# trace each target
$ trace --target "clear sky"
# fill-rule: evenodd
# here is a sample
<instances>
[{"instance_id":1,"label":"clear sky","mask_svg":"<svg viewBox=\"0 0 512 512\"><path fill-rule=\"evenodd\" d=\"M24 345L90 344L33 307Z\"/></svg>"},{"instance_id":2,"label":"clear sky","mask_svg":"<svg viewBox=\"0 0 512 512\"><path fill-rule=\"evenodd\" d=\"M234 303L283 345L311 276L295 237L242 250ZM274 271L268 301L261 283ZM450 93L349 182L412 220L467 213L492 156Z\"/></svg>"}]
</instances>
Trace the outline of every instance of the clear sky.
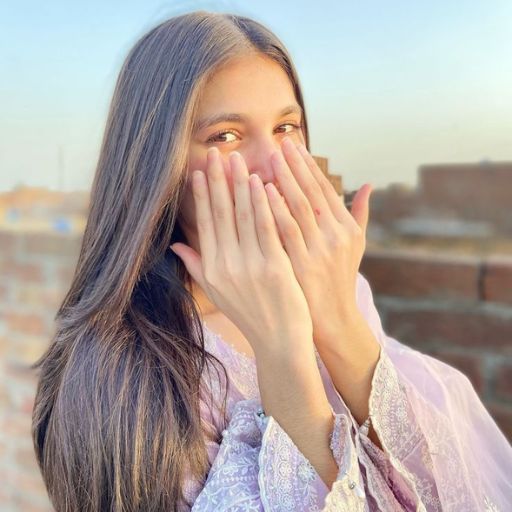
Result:
<instances>
[{"instance_id":1,"label":"clear sky","mask_svg":"<svg viewBox=\"0 0 512 512\"><path fill-rule=\"evenodd\" d=\"M418 166L423 163L512 160L512 2L508 0L430 0L426 2L367 0L358 2L337 0L308 2L259 0L253 2L238 0L213 1L91 0L82 3L29 1L0 3L0 190L7 190L19 183L65 190L90 188L109 103L119 68L132 45L143 33L167 17L199 9L244 14L263 22L280 37L292 54L304 89L313 153L328 157L332 172L343 174L346 189L356 189L368 181L378 188L395 181L415 185Z\"/></svg>"}]
</instances>

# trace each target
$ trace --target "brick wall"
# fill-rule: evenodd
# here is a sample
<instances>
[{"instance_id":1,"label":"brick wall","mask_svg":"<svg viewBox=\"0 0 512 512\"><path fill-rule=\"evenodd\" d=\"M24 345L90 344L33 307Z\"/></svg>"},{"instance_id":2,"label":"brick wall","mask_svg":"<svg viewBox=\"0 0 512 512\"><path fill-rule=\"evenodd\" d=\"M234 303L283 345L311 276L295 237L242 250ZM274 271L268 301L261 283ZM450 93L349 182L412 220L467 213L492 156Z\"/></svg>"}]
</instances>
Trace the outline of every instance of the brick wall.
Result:
<instances>
[{"instance_id":1,"label":"brick wall","mask_svg":"<svg viewBox=\"0 0 512 512\"><path fill-rule=\"evenodd\" d=\"M437 356L466 373L507 436L512 440L512 262L505 258L479 259L367 250L360 271L369 279L385 331L400 341ZM52 334L54 315L69 284L78 253L81 235L0 232L0 482L0 509L4 512L45 512L51 510L34 457L30 434L31 413L36 382L35 377L25 368L43 352Z\"/></svg>"},{"instance_id":2,"label":"brick wall","mask_svg":"<svg viewBox=\"0 0 512 512\"><path fill-rule=\"evenodd\" d=\"M44 512L52 510L49 503L35 459L30 433L31 415L36 384L34 374L26 368L43 353L53 332L53 319L71 279L71 272L78 256L81 235L76 236L39 233L18 233L0 230L0 482L0 511L5 512Z\"/></svg>"},{"instance_id":3,"label":"brick wall","mask_svg":"<svg viewBox=\"0 0 512 512\"><path fill-rule=\"evenodd\" d=\"M360 270L370 283L385 333L399 341L438 358L459 369L469 377L476 391L508 439L512 441L512 256L462 256L413 251L374 249L365 253Z\"/></svg>"}]
</instances>

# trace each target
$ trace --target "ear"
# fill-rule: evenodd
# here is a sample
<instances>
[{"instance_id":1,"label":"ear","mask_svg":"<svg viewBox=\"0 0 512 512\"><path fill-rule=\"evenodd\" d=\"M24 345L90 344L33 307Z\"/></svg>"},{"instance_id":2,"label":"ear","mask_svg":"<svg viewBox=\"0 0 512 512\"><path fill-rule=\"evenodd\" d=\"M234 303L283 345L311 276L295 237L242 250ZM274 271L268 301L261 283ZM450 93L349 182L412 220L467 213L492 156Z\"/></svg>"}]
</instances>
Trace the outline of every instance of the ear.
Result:
<instances>
[{"instance_id":1,"label":"ear","mask_svg":"<svg viewBox=\"0 0 512 512\"><path fill-rule=\"evenodd\" d=\"M205 289L203 272L202 267L202 261L201 257L194 249L187 245L180 242L176 242L170 246L171 250L181 259L189 273L193 278L201 287L203 290Z\"/></svg>"}]
</instances>

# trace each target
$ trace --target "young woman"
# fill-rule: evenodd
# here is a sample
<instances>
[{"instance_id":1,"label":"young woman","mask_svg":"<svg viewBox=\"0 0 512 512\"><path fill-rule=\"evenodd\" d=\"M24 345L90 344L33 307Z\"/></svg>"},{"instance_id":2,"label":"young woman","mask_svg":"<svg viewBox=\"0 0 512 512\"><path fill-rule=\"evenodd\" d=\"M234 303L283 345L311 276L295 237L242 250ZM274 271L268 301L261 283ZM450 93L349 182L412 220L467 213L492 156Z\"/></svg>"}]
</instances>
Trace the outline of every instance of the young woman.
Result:
<instances>
[{"instance_id":1,"label":"young woman","mask_svg":"<svg viewBox=\"0 0 512 512\"><path fill-rule=\"evenodd\" d=\"M297 73L283 44L265 26L245 17L199 11L170 19L145 34L130 51L117 80L92 190L89 214L75 276L57 316L57 331L46 354L34 365L41 372L32 421L35 451L51 501L57 511L383 510L456 511L511 510L512 449L463 374L452 367L408 347L384 333L367 280L357 271L364 253L370 186L361 187L349 212L310 156L306 111Z\"/></svg>"}]
</instances>

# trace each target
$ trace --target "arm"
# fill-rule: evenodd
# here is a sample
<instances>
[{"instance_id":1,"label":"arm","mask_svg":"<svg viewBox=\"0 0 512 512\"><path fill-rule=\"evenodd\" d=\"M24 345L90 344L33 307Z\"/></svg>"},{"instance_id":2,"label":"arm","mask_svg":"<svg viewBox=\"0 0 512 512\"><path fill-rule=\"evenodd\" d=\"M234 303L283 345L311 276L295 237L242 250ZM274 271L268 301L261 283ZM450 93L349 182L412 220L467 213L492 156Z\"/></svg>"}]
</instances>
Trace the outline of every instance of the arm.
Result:
<instances>
[{"instance_id":1,"label":"arm","mask_svg":"<svg viewBox=\"0 0 512 512\"><path fill-rule=\"evenodd\" d=\"M375 498L390 488L407 510L413 504L419 510L433 511L442 510L507 510L511 504L512 488L509 476L512 472L512 448L489 414L466 376L456 369L434 358L402 344L384 332L368 281L359 273L357 294L359 308L381 348L379 359L372 378L369 402L369 416L381 443L380 450L360 428L355 438L360 460L367 469L369 490Z\"/></svg>"},{"instance_id":2,"label":"arm","mask_svg":"<svg viewBox=\"0 0 512 512\"><path fill-rule=\"evenodd\" d=\"M337 340L333 339L318 345L318 351L330 375L335 387L357 423L361 425L369 416L369 403L372 379L378 360L379 362L381 348L360 310L345 313L342 318L343 323L337 328ZM383 448L370 422L369 438L379 447Z\"/></svg>"},{"instance_id":3,"label":"arm","mask_svg":"<svg viewBox=\"0 0 512 512\"><path fill-rule=\"evenodd\" d=\"M291 354L286 354L279 350L269 353L256 354L258 378L262 404L265 414L273 417L286 432L297 447L313 465L328 488L335 481L338 469L329 444L330 435L333 429L333 420L332 409L328 401L315 358L312 341L310 351L301 350Z\"/></svg>"}]
</instances>

